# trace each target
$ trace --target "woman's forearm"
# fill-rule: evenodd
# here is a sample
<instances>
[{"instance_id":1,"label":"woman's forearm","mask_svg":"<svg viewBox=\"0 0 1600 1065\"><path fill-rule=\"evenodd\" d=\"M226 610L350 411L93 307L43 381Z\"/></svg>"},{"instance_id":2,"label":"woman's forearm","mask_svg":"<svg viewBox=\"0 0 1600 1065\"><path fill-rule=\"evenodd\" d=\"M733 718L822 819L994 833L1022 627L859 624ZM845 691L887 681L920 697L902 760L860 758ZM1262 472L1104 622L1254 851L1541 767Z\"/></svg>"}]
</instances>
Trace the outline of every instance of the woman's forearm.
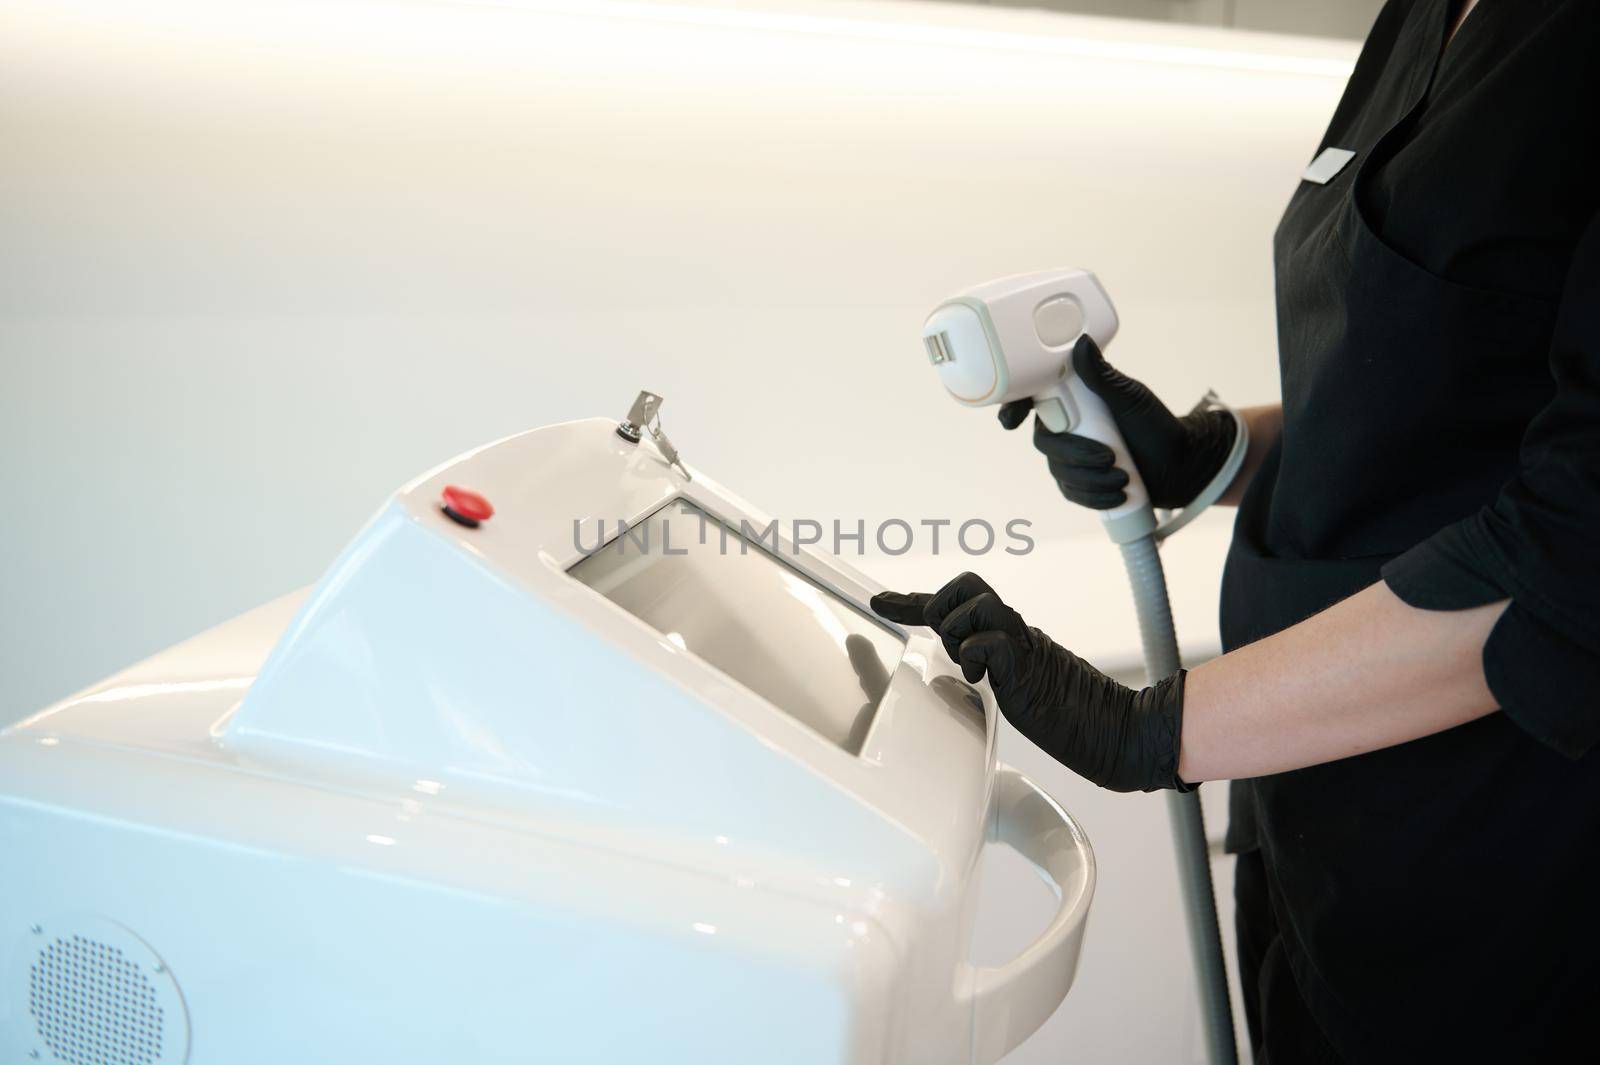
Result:
<instances>
[{"instance_id":1,"label":"woman's forearm","mask_svg":"<svg viewBox=\"0 0 1600 1065\"><path fill-rule=\"evenodd\" d=\"M1244 420L1249 432L1248 447L1244 461L1229 487L1218 500L1219 504L1237 506L1261 465L1266 454L1277 441L1282 431L1282 404L1240 408L1238 412Z\"/></svg>"},{"instance_id":2,"label":"woman's forearm","mask_svg":"<svg viewBox=\"0 0 1600 1065\"><path fill-rule=\"evenodd\" d=\"M1380 582L1301 623L1189 671L1185 686L1179 776L1188 782L1260 776L1349 757L1439 732L1493 712L1497 707L1484 678L1481 649L1508 601L1457 611L1427 611L1408 606Z\"/></svg>"}]
</instances>

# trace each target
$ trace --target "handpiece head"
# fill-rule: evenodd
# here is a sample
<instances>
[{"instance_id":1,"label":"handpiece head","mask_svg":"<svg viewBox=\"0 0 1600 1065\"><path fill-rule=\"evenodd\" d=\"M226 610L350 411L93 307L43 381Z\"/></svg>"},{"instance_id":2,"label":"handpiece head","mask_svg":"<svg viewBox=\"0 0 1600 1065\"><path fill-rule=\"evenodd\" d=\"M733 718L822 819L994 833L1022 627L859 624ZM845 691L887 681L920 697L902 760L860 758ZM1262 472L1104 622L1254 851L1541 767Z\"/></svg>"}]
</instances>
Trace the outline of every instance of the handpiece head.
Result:
<instances>
[{"instance_id":1,"label":"handpiece head","mask_svg":"<svg viewBox=\"0 0 1600 1065\"><path fill-rule=\"evenodd\" d=\"M1003 278L968 289L940 303L925 322L922 333L927 356L951 397L968 406L981 406L1041 395L1059 387L1072 372L1070 356L1077 339L1086 332L1105 350L1119 324L1112 302L1091 272L1079 269L1059 269Z\"/></svg>"},{"instance_id":2,"label":"handpiece head","mask_svg":"<svg viewBox=\"0 0 1600 1065\"><path fill-rule=\"evenodd\" d=\"M925 322L922 333L927 356L950 395L962 404L976 407L1030 398L1038 427L1050 433L1074 433L1101 442L1111 450L1117 467L1128 475L1123 503L1099 513L1111 538L1122 544L1150 535L1157 527L1146 489L1115 420L1101 397L1073 372L1072 353L1079 339L1086 334L1104 350L1119 327L1116 312L1094 275L1086 270L1054 270L999 279L959 293L939 305Z\"/></svg>"}]
</instances>

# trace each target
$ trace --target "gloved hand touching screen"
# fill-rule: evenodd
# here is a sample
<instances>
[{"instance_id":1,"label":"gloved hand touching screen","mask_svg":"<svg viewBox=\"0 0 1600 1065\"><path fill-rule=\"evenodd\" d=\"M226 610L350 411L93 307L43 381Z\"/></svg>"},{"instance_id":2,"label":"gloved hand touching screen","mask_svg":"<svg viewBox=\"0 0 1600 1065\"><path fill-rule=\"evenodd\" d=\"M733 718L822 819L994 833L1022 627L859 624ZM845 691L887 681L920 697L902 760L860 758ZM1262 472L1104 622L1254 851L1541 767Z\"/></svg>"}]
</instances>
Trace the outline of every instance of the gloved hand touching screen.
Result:
<instances>
[{"instance_id":1,"label":"gloved hand touching screen","mask_svg":"<svg viewBox=\"0 0 1600 1065\"><path fill-rule=\"evenodd\" d=\"M987 675L999 706L1008 721L1043 750L1093 783L1117 791L1190 790L1177 776L1182 717L1184 671L1138 692L1109 678L1026 623L977 575L965 572L934 593L880 593L871 599L872 610L892 622L932 627L970 683Z\"/></svg>"},{"instance_id":2,"label":"gloved hand touching screen","mask_svg":"<svg viewBox=\"0 0 1600 1065\"><path fill-rule=\"evenodd\" d=\"M1078 339L1072 354L1073 370L1107 405L1146 484L1154 507L1177 510L1192 501L1221 469L1229 454L1237 429L1232 417L1222 410L1198 410L1178 418L1142 383L1126 376L1107 363L1094 340L1086 334ZM1127 474L1115 467L1112 449L1097 441L1071 433L1050 433L1036 418L1033 443L1047 458L1049 469L1063 495L1072 502L1094 509L1110 509L1123 503ZM1021 426L1033 404L1031 398L1002 404L997 416L1007 430Z\"/></svg>"}]
</instances>

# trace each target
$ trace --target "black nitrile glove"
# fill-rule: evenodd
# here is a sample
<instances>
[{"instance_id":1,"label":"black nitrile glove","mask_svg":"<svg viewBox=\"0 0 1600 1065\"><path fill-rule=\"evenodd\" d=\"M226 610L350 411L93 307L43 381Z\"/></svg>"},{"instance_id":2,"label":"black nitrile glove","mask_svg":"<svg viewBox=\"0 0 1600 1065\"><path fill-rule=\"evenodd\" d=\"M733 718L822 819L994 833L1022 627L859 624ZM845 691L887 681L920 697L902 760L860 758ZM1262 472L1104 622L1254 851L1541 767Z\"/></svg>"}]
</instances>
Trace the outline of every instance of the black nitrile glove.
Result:
<instances>
[{"instance_id":1,"label":"black nitrile glove","mask_svg":"<svg viewBox=\"0 0 1600 1065\"><path fill-rule=\"evenodd\" d=\"M1238 429L1229 413L1219 410L1199 410L1177 418L1145 385L1120 373L1105 361L1095 341L1085 334L1078 339L1071 356L1074 372L1106 403L1145 482L1153 506L1163 509L1180 509L1196 497L1224 465ZM1103 443L1072 433L1051 433L1035 420L1034 445L1047 456L1048 466L1062 494L1072 502L1094 509L1109 509L1124 503L1127 475L1114 466L1114 453ZM998 416L1005 429L1014 429L1025 421L1033 402L1026 398L1001 405Z\"/></svg>"},{"instance_id":2,"label":"black nitrile glove","mask_svg":"<svg viewBox=\"0 0 1600 1065\"><path fill-rule=\"evenodd\" d=\"M965 572L934 593L880 593L871 599L872 610L893 623L931 626L970 683L987 675L1002 713L1021 733L1054 758L1097 785L1116 791L1191 790L1176 776L1181 733L1184 671L1137 692L1111 679L1028 625L977 575Z\"/></svg>"}]
</instances>

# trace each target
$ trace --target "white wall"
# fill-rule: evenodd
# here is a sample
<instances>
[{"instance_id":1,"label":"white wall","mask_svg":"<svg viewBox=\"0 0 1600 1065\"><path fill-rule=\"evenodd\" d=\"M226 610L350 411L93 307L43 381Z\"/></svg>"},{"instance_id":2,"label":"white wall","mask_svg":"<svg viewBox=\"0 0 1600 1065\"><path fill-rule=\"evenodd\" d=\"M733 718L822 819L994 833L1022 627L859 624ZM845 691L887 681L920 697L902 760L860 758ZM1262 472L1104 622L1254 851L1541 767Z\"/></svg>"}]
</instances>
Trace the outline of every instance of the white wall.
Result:
<instances>
[{"instance_id":1,"label":"white wall","mask_svg":"<svg viewBox=\"0 0 1600 1065\"><path fill-rule=\"evenodd\" d=\"M1051 265L1092 265L1125 320L1111 356L1184 406L1211 385L1239 404L1276 398L1269 246L1271 229L1330 113L1355 50L1350 44L948 5L833 3L685 5L557 2L499 6L195 3L6 4L0 12L0 427L4 600L0 604L0 723L214 622L312 579L393 486L461 449L542 422L622 411L639 386L665 393L664 423L688 460L783 518L1029 517L1043 543L1029 560L867 559L888 581L932 583L968 566L987 573L1039 623L1100 661L1129 661L1136 640L1115 560L1092 519L1061 503L1027 441L944 399L915 339L923 315L941 295L990 276ZM1052 785L1083 818L1102 856L1102 887L1079 993L1018 1061L1192 1060L1198 1051L1159 801L1103 795L1040 762ZM1215 587L1227 516L1203 522L1169 553L1183 638L1195 649L1215 644ZM1153 996L1167 1012L1141 1015L1133 1005Z\"/></svg>"}]
</instances>

